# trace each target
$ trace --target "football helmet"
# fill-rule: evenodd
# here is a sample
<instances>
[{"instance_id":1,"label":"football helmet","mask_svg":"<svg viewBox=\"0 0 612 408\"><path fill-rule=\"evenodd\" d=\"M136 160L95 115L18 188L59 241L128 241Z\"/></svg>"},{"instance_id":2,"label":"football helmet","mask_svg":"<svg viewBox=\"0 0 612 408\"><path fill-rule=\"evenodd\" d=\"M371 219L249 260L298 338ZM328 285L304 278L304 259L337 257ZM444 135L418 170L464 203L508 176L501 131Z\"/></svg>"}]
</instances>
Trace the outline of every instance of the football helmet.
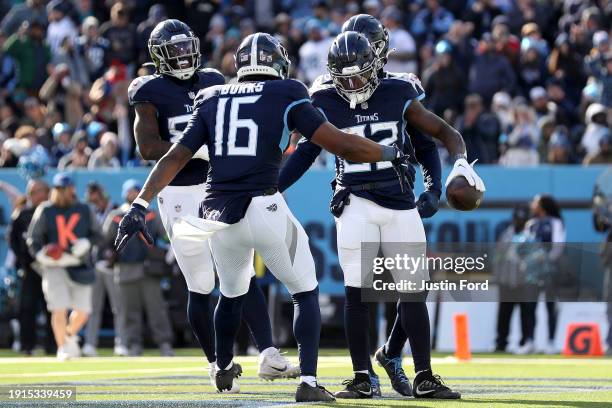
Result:
<instances>
[{"instance_id":1,"label":"football helmet","mask_svg":"<svg viewBox=\"0 0 612 408\"><path fill-rule=\"evenodd\" d=\"M201 59L199 38L196 37L188 25L176 19L167 19L157 24L151 33L148 43L149 53L155 65L157 72L184 80L191 78L199 67Z\"/></svg>"},{"instance_id":2,"label":"football helmet","mask_svg":"<svg viewBox=\"0 0 612 408\"><path fill-rule=\"evenodd\" d=\"M329 72L336 90L344 99L350 103L352 110L359 104L366 102L373 94L379 84L379 79L377 73L380 62L366 37L359 33L352 31L348 31L338 35L332 44L329 51L327 68Z\"/></svg>"},{"instance_id":3,"label":"football helmet","mask_svg":"<svg viewBox=\"0 0 612 408\"><path fill-rule=\"evenodd\" d=\"M359 14L352 17L343 24L341 32L354 31L363 35L367 38L379 59L381 60L381 67L387 63L387 57L389 53L389 35L387 30L379 20L368 14Z\"/></svg>"},{"instance_id":4,"label":"football helmet","mask_svg":"<svg viewBox=\"0 0 612 408\"><path fill-rule=\"evenodd\" d=\"M238 81L247 76L262 75L276 77L283 79L287 79L289 72L290 62L287 51L279 41L270 34L258 32L247 36L241 43L234 55Z\"/></svg>"}]
</instances>

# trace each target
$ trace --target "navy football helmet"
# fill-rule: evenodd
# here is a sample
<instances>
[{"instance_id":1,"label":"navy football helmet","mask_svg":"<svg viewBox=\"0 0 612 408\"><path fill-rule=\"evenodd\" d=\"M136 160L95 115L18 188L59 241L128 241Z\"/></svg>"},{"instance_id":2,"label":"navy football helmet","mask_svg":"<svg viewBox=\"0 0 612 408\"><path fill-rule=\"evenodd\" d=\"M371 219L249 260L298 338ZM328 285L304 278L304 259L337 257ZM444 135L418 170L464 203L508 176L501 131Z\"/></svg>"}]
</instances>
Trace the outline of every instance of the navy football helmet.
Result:
<instances>
[{"instance_id":1,"label":"navy football helmet","mask_svg":"<svg viewBox=\"0 0 612 408\"><path fill-rule=\"evenodd\" d=\"M290 61L286 50L278 40L270 34L257 32L248 36L242 41L234 56L238 80L247 76L264 75L286 79L289 74Z\"/></svg>"},{"instance_id":2,"label":"navy football helmet","mask_svg":"<svg viewBox=\"0 0 612 408\"><path fill-rule=\"evenodd\" d=\"M184 80L191 78L199 67L201 58L199 38L196 37L188 25L176 19L168 19L158 23L151 33L148 43L148 47L150 55L159 73L175 77L179 79Z\"/></svg>"},{"instance_id":3,"label":"navy football helmet","mask_svg":"<svg viewBox=\"0 0 612 408\"><path fill-rule=\"evenodd\" d=\"M381 60L381 67L386 64L389 51L389 35L387 30L379 20L368 14L359 14L352 17L343 24L341 32L354 31L363 35L367 38L379 59Z\"/></svg>"},{"instance_id":4,"label":"navy football helmet","mask_svg":"<svg viewBox=\"0 0 612 408\"><path fill-rule=\"evenodd\" d=\"M352 31L348 31L338 35L330 47L327 67L336 90L344 99L350 103L352 110L358 104L365 103L372 95L380 83L377 73L380 63L379 59L366 37L359 33Z\"/></svg>"}]
</instances>

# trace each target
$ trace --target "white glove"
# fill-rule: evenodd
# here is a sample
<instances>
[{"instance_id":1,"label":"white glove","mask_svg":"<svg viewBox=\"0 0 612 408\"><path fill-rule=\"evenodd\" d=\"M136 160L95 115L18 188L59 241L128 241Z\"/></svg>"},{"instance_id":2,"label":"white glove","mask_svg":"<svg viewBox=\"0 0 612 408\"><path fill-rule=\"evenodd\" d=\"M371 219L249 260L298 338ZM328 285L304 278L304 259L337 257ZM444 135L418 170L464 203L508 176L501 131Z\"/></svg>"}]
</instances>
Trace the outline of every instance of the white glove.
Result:
<instances>
[{"instance_id":1,"label":"white glove","mask_svg":"<svg viewBox=\"0 0 612 408\"><path fill-rule=\"evenodd\" d=\"M472 167L475 161L470 165L465 158L461 158L456 160L453 168L446 180L445 186L448 186L453 179L458 176L463 176L468 181L469 185L475 187L477 191L485 192L485 186L483 181L477 174Z\"/></svg>"},{"instance_id":2,"label":"white glove","mask_svg":"<svg viewBox=\"0 0 612 408\"><path fill-rule=\"evenodd\" d=\"M192 159L199 159L207 161L209 161L209 153L207 145L203 145L198 149L192 157Z\"/></svg>"}]
</instances>

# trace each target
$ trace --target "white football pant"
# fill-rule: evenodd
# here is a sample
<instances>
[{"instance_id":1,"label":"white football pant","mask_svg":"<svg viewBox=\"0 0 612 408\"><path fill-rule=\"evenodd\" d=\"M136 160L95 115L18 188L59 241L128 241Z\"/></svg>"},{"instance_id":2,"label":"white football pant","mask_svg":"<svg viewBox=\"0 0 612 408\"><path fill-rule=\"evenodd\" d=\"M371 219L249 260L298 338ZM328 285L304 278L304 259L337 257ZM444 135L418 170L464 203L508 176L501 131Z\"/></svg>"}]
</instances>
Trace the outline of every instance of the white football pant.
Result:
<instances>
[{"instance_id":1,"label":"white football pant","mask_svg":"<svg viewBox=\"0 0 612 408\"><path fill-rule=\"evenodd\" d=\"M371 286L371 281L363 278L371 273L374 260L379 254L380 248L384 257L388 258L407 255L414 257L425 255L426 245L425 231L417 209L403 210L396 210L383 207L369 200L350 194L350 204L345 207L342 215L336 219L337 233L337 242L339 262L343 271L345 286L361 288ZM407 277L413 279L428 279L428 274L425 263L425 269L419 268L416 274ZM406 271L390 270L396 283L400 279L407 278ZM368 265L362 271L362 261Z\"/></svg>"},{"instance_id":2,"label":"white football pant","mask_svg":"<svg viewBox=\"0 0 612 408\"><path fill-rule=\"evenodd\" d=\"M314 290L318 284L314 263L309 247L307 234L289 210L280 192L273 195L253 197L243 219L215 233L210 239L210 243L220 283L220 290L223 295L232 298L247 294L253 266L254 249L261 256L265 264L275 277L285 285L291 294Z\"/></svg>"}]
</instances>

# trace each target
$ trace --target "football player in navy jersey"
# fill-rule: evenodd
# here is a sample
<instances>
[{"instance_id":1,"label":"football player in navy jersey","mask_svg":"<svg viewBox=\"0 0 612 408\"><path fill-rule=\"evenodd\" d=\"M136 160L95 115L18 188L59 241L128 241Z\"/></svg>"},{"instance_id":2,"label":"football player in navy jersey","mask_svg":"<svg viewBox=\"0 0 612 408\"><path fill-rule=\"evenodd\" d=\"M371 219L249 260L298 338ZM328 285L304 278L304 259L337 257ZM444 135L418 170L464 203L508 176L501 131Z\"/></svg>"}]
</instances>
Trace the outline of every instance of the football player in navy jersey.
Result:
<instances>
[{"instance_id":1,"label":"football player in navy jersey","mask_svg":"<svg viewBox=\"0 0 612 408\"><path fill-rule=\"evenodd\" d=\"M138 147L143 158L149 160L159 160L181 136L193 111L193 102L199 91L208 87L225 83L224 75L213 69L200 69L199 41L186 24L173 18L159 23L152 32L148 43L150 55L156 67L157 74L135 78L128 90L129 103L134 106L136 115L134 131ZM170 239L176 259L185 278L188 289L188 320L209 362L209 373L214 386L215 369L214 330L209 298L215 283L215 278L209 246L173 239L173 224L183 215L198 216L199 205L206 193L205 185L208 168L208 149L203 146L158 196L158 203L163 224ZM270 379L287 377L294 378L299 375L299 368L290 364L273 344L270 323L264 296L255 279L255 272L252 266L249 270L251 279L243 317L252 334L260 353L258 373L261 378Z\"/></svg>"},{"instance_id":2,"label":"football player in navy jersey","mask_svg":"<svg viewBox=\"0 0 612 408\"><path fill-rule=\"evenodd\" d=\"M410 182L407 187L397 182L393 172L386 163L372 164L354 162L336 158L336 186L331 208L336 220L339 260L344 274L346 298L345 309L345 328L354 371L354 378L345 382L346 388L335 395L340 398L369 398L373 396L369 350L368 304L361 300L361 289L366 283L362 277L361 261L378 256L378 247L362 251L362 243L379 243L385 257L395 257L393 243L425 244L425 233ZM313 104L336 126L382 144L394 143L409 152L410 141L405 128L407 122L419 130L440 139L455 159L455 166L446 183L460 174L479 190L484 191L484 184L465 159L465 145L460 135L445 122L424 108L419 101L424 98L424 92L416 76L380 76L381 60L365 36L353 31L345 31L337 37L330 49L328 61L331 83L320 82L311 93ZM385 368L391 379L394 389L403 395L413 395L418 398L460 398L460 394L451 390L430 369L429 322L425 305L426 293L411 293L412 301L399 303L396 323L389 340L398 354L392 362L386 347L377 352L377 359ZM287 188L305 172L322 150L308 140L302 140L282 169L279 185L281 191ZM408 336L414 353L416 378L412 389L401 366L400 353Z\"/></svg>"},{"instance_id":3,"label":"football player in navy jersey","mask_svg":"<svg viewBox=\"0 0 612 408\"><path fill-rule=\"evenodd\" d=\"M209 240L220 283L221 296L215 312L216 354L217 358L216 388L221 392L234 389L243 369L233 361L232 347L248 287L255 249L260 254L269 270L286 286L294 301L294 333L297 341L301 376L295 397L297 402L318 401L333 401L334 397L315 381L320 331L320 312L318 302L318 283L306 233L292 214L278 191L278 175L282 154L288 145L290 132L296 129L306 138L336 155L357 162L391 162L390 167L400 179L405 179L409 165L406 156L395 146L380 145L368 139L343 132L327 122L323 115L311 105L307 90L302 83L287 78L290 63L286 51L274 37L264 33L256 33L245 38L235 53L238 83L211 87L200 91L196 99L194 112L182 136L156 164L130 211L121 222L116 241L117 250L121 250L136 232L148 236L143 214L150 201L166 186L204 145L208 147L210 159L207 180L207 193L201 204L201 229L217 230Z\"/></svg>"}]
</instances>

